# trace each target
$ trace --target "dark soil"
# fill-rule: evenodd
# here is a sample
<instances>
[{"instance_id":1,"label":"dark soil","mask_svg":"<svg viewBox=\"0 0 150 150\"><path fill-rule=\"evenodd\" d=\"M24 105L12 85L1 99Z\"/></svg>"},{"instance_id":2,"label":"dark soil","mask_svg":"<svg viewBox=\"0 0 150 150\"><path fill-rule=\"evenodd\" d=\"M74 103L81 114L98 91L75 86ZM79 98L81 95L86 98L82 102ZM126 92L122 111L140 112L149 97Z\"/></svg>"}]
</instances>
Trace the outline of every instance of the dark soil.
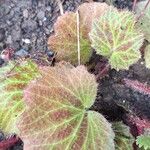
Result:
<instances>
[{"instance_id":1,"label":"dark soil","mask_svg":"<svg viewBox=\"0 0 150 150\"><path fill-rule=\"evenodd\" d=\"M127 71L120 71L118 72L114 70L110 70L108 76L99 81L99 88L97 99L95 103L94 108L105 115L107 119L112 120L110 121L118 120L122 120L125 114L128 113L132 113L142 118L146 118L150 120L150 96L145 94L143 94L133 89L128 87L124 84L123 79L126 78L133 80L137 80L150 86L150 70L146 69L144 65L142 65L140 61L139 63L134 65Z\"/></svg>"},{"instance_id":2,"label":"dark soil","mask_svg":"<svg viewBox=\"0 0 150 150\"><path fill-rule=\"evenodd\" d=\"M19 52L21 56L25 53L35 53L40 51L44 52L48 50L47 45L47 40L49 36L53 33L53 26L57 18L61 14L56 0L0 0L0 52L6 48L12 47L16 53ZM150 85L150 70L147 70L144 65L143 66L140 61L139 63L132 66L130 68L128 71L119 71L111 70L108 72L108 76L99 81L99 88L97 98L95 103L92 109L96 110L105 115L105 117L111 121L120 120L124 120L127 113L135 114L140 117L145 117L150 119L150 97L135 91L133 89L129 88L124 85L123 80L125 78L137 80L143 83L147 82L148 85ZM74 11L79 5L86 0L63 0L63 6L65 11ZM132 9L132 4L131 0L115 0L114 5L119 8L125 8ZM20 141L14 146L8 149L11 150L23 150L23 145ZM5 138L1 132L0 134L0 140ZM105 0L94 0L101 2ZM0 59L0 64L4 61ZM40 59L39 54L37 59Z\"/></svg>"},{"instance_id":3,"label":"dark soil","mask_svg":"<svg viewBox=\"0 0 150 150\"><path fill-rule=\"evenodd\" d=\"M59 6L58 5L56 0L0 0L0 51L6 48L10 47L17 51L23 49L27 51L27 52L36 51L43 51L47 50L47 39L53 31L53 25L60 14ZM63 4L64 10L71 11L75 10L83 1L83 0L63 0Z\"/></svg>"}]
</instances>

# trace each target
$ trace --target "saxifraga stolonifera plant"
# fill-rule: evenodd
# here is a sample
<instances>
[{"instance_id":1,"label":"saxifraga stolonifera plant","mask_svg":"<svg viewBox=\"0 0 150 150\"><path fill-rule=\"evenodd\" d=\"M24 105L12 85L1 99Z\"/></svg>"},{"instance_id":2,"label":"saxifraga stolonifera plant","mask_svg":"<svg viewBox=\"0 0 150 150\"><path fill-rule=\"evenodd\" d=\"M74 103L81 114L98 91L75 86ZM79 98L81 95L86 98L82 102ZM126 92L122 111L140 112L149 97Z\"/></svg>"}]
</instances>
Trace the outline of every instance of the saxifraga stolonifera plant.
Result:
<instances>
[{"instance_id":1,"label":"saxifraga stolonifera plant","mask_svg":"<svg viewBox=\"0 0 150 150\"><path fill-rule=\"evenodd\" d=\"M96 52L97 54L103 56L108 60L108 64L113 68L117 70L127 69L141 58L140 48L143 43L144 37L141 31L136 26L136 17L133 13L126 10L118 10L115 8L104 3L86 3L80 6L76 13L68 12L58 18L58 19L54 26L55 34L50 37L48 43L49 47L57 53L56 60L61 61L63 60L71 63L57 63L54 67L46 66L39 66L32 61L28 60L19 64L14 68L12 63L0 70L0 99L0 127L6 134L15 133L20 137L24 144L24 150L48 150L53 149L57 150L61 149L72 150L98 150L133 149L132 145L135 140L130 133L128 127L121 122L113 123L108 122L103 115L89 109L93 104L97 94L97 83L94 75L89 73L84 65L88 62L92 54L92 47ZM149 132L146 132L136 140L139 146L148 149ZM77 66L79 53L78 48L80 48L81 65ZM132 87L138 86L134 81L133 84L129 85L126 79L127 86ZM4 145L0 144L0 149ZM81 41L77 44L77 40Z\"/></svg>"}]
</instances>

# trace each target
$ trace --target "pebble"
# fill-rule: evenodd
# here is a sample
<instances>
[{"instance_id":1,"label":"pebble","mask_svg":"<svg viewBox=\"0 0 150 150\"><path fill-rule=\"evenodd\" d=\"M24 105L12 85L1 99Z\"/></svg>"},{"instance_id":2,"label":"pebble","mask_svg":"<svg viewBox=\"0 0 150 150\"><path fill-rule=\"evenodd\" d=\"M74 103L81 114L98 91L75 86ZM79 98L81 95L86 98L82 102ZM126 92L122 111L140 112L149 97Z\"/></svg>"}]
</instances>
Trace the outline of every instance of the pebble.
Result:
<instances>
[{"instance_id":1,"label":"pebble","mask_svg":"<svg viewBox=\"0 0 150 150\"><path fill-rule=\"evenodd\" d=\"M45 12L43 11L39 11L37 15L37 17L39 20L43 20L45 16Z\"/></svg>"},{"instance_id":2,"label":"pebble","mask_svg":"<svg viewBox=\"0 0 150 150\"><path fill-rule=\"evenodd\" d=\"M11 36L12 36L12 40L15 42L15 41L19 41L21 37L21 30L19 29L17 30L13 30Z\"/></svg>"},{"instance_id":3,"label":"pebble","mask_svg":"<svg viewBox=\"0 0 150 150\"><path fill-rule=\"evenodd\" d=\"M20 57L24 57L28 56L28 53L25 49L21 49L15 53L15 55Z\"/></svg>"},{"instance_id":4,"label":"pebble","mask_svg":"<svg viewBox=\"0 0 150 150\"><path fill-rule=\"evenodd\" d=\"M46 53L48 57L53 57L54 56L54 52L50 50Z\"/></svg>"},{"instance_id":5,"label":"pebble","mask_svg":"<svg viewBox=\"0 0 150 150\"><path fill-rule=\"evenodd\" d=\"M8 44L12 44L12 39L11 35L8 35L6 42Z\"/></svg>"},{"instance_id":6,"label":"pebble","mask_svg":"<svg viewBox=\"0 0 150 150\"><path fill-rule=\"evenodd\" d=\"M50 12L52 11L52 7L49 6L45 9Z\"/></svg>"},{"instance_id":7,"label":"pebble","mask_svg":"<svg viewBox=\"0 0 150 150\"><path fill-rule=\"evenodd\" d=\"M2 27L0 30L0 42L2 42L4 40L5 36L5 31Z\"/></svg>"},{"instance_id":8,"label":"pebble","mask_svg":"<svg viewBox=\"0 0 150 150\"><path fill-rule=\"evenodd\" d=\"M31 43L30 39L22 39L23 42L27 44L30 44Z\"/></svg>"},{"instance_id":9,"label":"pebble","mask_svg":"<svg viewBox=\"0 0 150 150\"><path fill-rule=\"evenodd\" d=\"M24 18L28 18L29 14L28 10L26 9L24 10L23 11L23 16Z\"/></svg>"}]
</instances>

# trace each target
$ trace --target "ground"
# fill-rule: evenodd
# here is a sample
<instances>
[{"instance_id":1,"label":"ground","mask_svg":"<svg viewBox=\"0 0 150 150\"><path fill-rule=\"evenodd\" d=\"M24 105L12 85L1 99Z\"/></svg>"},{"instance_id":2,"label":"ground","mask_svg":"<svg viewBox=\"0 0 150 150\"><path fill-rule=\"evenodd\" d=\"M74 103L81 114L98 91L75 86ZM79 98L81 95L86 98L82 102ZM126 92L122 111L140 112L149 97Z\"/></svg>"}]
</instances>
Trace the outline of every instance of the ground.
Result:
<instances>
[{"instance_id":1,"label":"ground","mask_svg":"<svg viewBox=\"0 0 150 150\"><path fill-rule=\"evenodd\" d=\"M19 55L23 55L35 53L41 51L45 53L48 51L47 42L48 37L53 33L53 26L57 18L61 14L56 0L0 0L0 51L5 50L3 49L12 47L15 51L15 53L19 53ZM142 94L131 89L125 86L123 82L123 78L128 78L133 80L137 80L143 83L150 85L150 70L146 69L144 65L142 59L138 63L130 67L129 71L120 71L118 72L112 69L113 70L108 71L108 75L106 77L99 81L99 88L97 98L95 103L91 109L93 109L105 115L105 117L111 121L118 120L125 120L126 115L131 111L140 117L145 117L150 119L150 98L148 95ZM62 0L64 11L74 11L79 5L86 0ZM114 0L114 5L119 8L132 8L132 2L129 0ZM23 148L22 143L20 142L17 144L8 150L22 150ZM3 140L3 135L0 134L0 140ZM96 0L101 2L104 0ZM4 63L1 59L0 63Z\"/></svg>"}]
</instances>

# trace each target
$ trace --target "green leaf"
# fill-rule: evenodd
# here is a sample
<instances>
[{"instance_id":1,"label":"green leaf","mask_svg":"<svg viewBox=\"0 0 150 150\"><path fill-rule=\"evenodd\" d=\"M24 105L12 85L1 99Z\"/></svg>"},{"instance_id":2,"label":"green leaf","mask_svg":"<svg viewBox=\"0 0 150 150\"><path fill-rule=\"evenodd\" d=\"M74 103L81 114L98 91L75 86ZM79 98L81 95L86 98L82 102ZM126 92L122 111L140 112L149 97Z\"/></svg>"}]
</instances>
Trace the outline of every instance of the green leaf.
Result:
<instances>
[{"instance_id":1,"label":"green leaf","mask_svg":"<svg viewBox=\"0 0 150 150\"><path fill-rule=\"evenodd\" d=\"M124 69L128 69L130 65L131 65L137 62L141 56L139 50L143 42L143 34L140 33L140 31L136 30L135 25L136 20L134 15L132 12L126 11L119 11L116 9L112 7L111 6L109 10L105 12L105 14L98 19L94 21L93 25L92 30L90 33L91 43L92 41L92 47L96 50L97 54L101 55L105 57L110 61L111 67L117 70Z\"/></svg>"},{"instance_id":2,"label":"green leaf","mask_svg":"<svg viewBox=\"0 0 150 150\"><path fill-rule=\"evenodd\" d=\"M121 122L116 122L112 124L113 129L115 133L115 146L116 150L133 150L133 147L134 139L130 132L129 127L124 124Z\"/></svg>"},{"instance_id":3,"label":"green leaf","mask_svg":"<svg viewBox=\"0 0 150 150\"><path fill-rule=\"evenodd\" d=\"M19 63L21 64L16 64L12 62L10 63L5 67L1 68L0 73L0 130L1 128L4 132L11 133L17 132L17 129L15 125L17 119L19 115L24 109L24 103L22 99L23 97L23 90L30 81L37 76L38 67L32 62L31 61L25 62L27 61L23 62Z\"/></svg>"},{"instance_id":4,"label":"green leaf","mask_svg":"<svg viewBox=\"0 0 150 150\"><path fill-rule=\"evenodd\" d=\"M149 70L150 68L150 45L148 45L145 49L144 53L145 65Z\"/></svg>"},{"instance_id":5,"label":"green leaf","mask_svg":"<svg viewBox=\"0 0 150 150\"><path fill-rule=\"evenodd\" d=\"M142 11L144 10L144 14L141 16L136 25L138 29L138 30L142 30L143 34L144 33L146 40L148 40L150 43L150 29L149 31L150 23L150 6L149 4L145 10L144 9L144 8L146 5L148 1L149 0L144 0L146 1L142 1L137 3L135 11L136 11L137 16L140 16Z\"/></svg>"},{"instance_id":6,"label":"green leaf","mask_svg":"<svg viewBox=\"0 0 150 150\"><path fill-rule=\"evenodd\" d=\"M140 51L136 51L138 52L132 50L129 50L125 51L120 51L112 53L111 58L110 56L109 62L112 67L113 68L117 70L124 69L128 69L130 65L135 63L138 59L140 59L141 56Z\"/></svg>"},{"instance_id":7,"label":"green leaf","mask_svg":"<svg viewBox=\"0 0 150 150\"><path fill-rule=\"evenodd\" d=\"M76 68L72 68L64 66L58 66L53 68L52 67L42 68L40 72L42 77L30 83L28 87L25 91L25 100L27 105L27 109L23 112L20 119L18 123L18 127L20 131L19 137L20 136L24 143L24 149L31 150L49 150L53 149L58 150L60 149L65 150L85 150L89 149L94 150L114 150L114 141L113 143L114 135L109 122L100 114L96 112L88 110L94 102L96 97L97 89L97 84L94 75L88 73L84 66L79 66Z\"/></svg>"},{"instance_id":8,"label":"green leaf","mask_svg":"<svg viewBox=\"0 0 150 150\"><path fill-rule=\"evenodd\" d=\"M140 135L142 136L138 136L136 142L140 148L144 148L144 150L150 150L150 135Z\"/></svg>"}]
</instances>

